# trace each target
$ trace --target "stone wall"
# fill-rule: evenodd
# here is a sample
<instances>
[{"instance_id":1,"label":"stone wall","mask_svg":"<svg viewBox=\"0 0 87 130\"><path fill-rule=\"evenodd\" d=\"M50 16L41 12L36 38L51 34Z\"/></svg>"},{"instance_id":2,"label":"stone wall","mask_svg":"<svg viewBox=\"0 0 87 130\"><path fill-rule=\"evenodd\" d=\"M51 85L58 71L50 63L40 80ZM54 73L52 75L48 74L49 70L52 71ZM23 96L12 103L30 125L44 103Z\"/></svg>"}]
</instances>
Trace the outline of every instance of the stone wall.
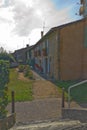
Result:
<instances>
[{"instance_id":1,"label":"stone wall","mask_svg":"<svg viewBox=\"0 0 87 130\"><path fill-rule=\"evenodd\" d=\"M62 117L63 119L67 119L78 120L85 123L86 122L87 124L87 109L67 109L63 108L62 111Z\"/></svg>"},{"instance_id":2,"label":"stone wall","mask_svg":"<svg viewBox=\"0 0 87 130\"><path fill-rule=\"evenodd\" d=\"M71 23L67 25L60 29L60 47L61 45L60 49L61 48L60 52L61 58L60 58L61 74L61 80L74 80L81 79L82 77L82 72L83 56L84 58L83 54L84 50L83 35L84 31L83 30L83 21L81 21L77 22Z\"/></svg>"},{"instance_id":3,"label":"stone wall","mask_svg":"<svg viewBox=\"0 0 87 130\"><path fill-rule=\"evenodd\" d=\"M15 123L15 114L13 114L3 119L0 119L0 130L7 130L11 128L11 126L12 128Z\"/></svg>"},{"instance_id":4,"label":"stone wall","mask_svg":"<svg viewBox=\"0 0 87 130\"><path fill-rule=\"evenodd\" d=\"M57 31L53 31L49 36L48 38L49 44L49 52L48 56L50 59L50 77L52 77L57 80L59 79L58 74L58 32Z\"/></svg>"}]
</instances>

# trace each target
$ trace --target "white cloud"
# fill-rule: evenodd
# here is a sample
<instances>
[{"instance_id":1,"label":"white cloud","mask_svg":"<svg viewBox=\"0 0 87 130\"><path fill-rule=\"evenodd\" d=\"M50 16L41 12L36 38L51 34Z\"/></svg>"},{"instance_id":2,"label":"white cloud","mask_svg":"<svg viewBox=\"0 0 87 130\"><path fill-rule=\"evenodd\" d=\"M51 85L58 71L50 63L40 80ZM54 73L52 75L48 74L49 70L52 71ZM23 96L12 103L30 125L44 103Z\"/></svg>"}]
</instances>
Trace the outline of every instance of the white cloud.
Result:
<instances>
[{"instance_id":1,"label":"white cloud","mask_svg":"<svg viewBox=\"0 0 87 130\"><path fill-rule=\"evenodd\" d=\"M63 22L68 20L69 18L68 14L69 8L65 8L64 10L59 10L61 11L56 10L54 6L50 0L34 0L36 1L32 0L30 1L26 0L25 4L24 5L24 0L21 1L19 1L21 0L15 1L15 4L13 10L14 13L15 27L14 31L20 36L28 36L32 29L33 30L35 28L41 28L44 20L47 25L47 26L51 27L56 26L63 20Z\"/></svg>"},{"instance_id":2,"label":"white cloud","mask_svg":"<svg viewBox=\"0 0 87 130\"><path fill-rule=\"evenodd\" d=\"M51 0L0 0L0 36L1 34L0 40L3 44L6 43L7 43L6 47L12 50L13 47L13 50L24 46L29 43L29 38L30 40L30 44L35 44L35 41L39 40L40 36L40 31L41 31L43 27L43 23L45 22L45 32L52 27L57 26L66 22L68 22L72 20L69 15L69 12L72 7L72 6L67 7L62 10L57 10ZM1 31L2 30L4 31Z\"/></svg>"}]
</instances>

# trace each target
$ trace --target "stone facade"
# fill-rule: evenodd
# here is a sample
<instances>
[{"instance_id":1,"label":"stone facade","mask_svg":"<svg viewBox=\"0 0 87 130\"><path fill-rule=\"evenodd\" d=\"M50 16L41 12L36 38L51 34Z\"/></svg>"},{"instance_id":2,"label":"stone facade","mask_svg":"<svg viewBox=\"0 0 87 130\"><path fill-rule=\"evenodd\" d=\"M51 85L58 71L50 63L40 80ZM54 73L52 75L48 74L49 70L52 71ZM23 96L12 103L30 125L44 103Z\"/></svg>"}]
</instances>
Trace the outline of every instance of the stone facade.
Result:
<instances>
[{"instance_id":1,"label":"stone facade","mask_svg":"<svg viewBox=\"0 0 87 130\"><path fill-rule=\"evenodd\" d=\"M53 28L45 35L33 46L32 51L34 55L35 56L32 56L34 60L34 64L35 68L38 72L42 72L46 77L51 78L57 80L71 80L86 79L87 77L87 42L86 33L87 23L87 19L85 18L86 19L81 19L81 20L70 23L56 27Z\"/></svg>"},{"instance_id":2,"label":"stone facade","mask_svg":"<svg viewBox=\"0 0 87 130\"><path fill-rule=\"evenodd\" d=\"M60 29L60 49L61 47L60 51L61 55L60 56L60 62L61 76L61 80L72 80L81 79L82 77L82 58L84 46L83 39L83 22L81 21L73 23L72 23Z\"/></svg>"},{"instance_id":3,"label":"stone facade","mask_svg":"<svg viewBox=\"0 0 87 130\"><path fill-rule=\"evenodd\" d=\"M48 34L41 38L39 42L35 44L31 50L31 61L35 62L34 63L34 64L33 68L39 72L43 73L47 78L51 78L56 79L58 78L58 72L55 71L58 70L58 55L57 51L58 47L57 40L58 39L57 35L57 31L53 30L50 30L48 33ZM50 36L49 34L50 32Z\"/></svg>"},{"instance_id":4,"label":"stone facade","mask_svg":"<svg viewBox=\"0 0 87 130\"><path fill-rule=\"evenodd\" d=\"M85 47L85 43L83 42L86 42L87 45L87 41L85 41L84 40L84 34L85 26L87 26L87 20L83 19L84 20L81 20L77 22L72 23L61 28L60 31L60 64L61 76L61 80L71 80L86 79L87 77L87 57L86 52L87 54L87 48Z\"/></svg>"},{"instance_id":5,"label":"stone facade","mask_svg":"<svg viewBox=\"0 0 87 130\"><path fill-rule=\"evenodd\" d=\"M29 50L33 47L28 45L24 48L23 48L16 50L15 51L12 55L13 55L15 59L18 63L22 63L25 64L29 59L30 57Z\"/></svg>"}]
</instances>

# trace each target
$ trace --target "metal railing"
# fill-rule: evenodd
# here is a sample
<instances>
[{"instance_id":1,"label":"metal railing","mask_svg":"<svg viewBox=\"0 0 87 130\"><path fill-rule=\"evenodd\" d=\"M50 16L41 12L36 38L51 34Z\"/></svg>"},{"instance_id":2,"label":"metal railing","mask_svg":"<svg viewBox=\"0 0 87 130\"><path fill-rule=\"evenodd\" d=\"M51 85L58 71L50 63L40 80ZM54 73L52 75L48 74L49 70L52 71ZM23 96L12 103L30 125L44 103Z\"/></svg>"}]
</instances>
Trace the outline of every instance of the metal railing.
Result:
<instances>
[{"instance_id":1,"label":"metal railing","mask_svg":"<svg viewBox=\"0 0 87 130\"><path fill-rule=\"evenodd\" d=\"M78 86L79 85L83 84L87 82L87 80L83 80L85 81L82 81L73 85L69 86L68 91L68 108L70 108L70 92L72 91L69 91L73 88Z\"/></svg>"}]
</instances>

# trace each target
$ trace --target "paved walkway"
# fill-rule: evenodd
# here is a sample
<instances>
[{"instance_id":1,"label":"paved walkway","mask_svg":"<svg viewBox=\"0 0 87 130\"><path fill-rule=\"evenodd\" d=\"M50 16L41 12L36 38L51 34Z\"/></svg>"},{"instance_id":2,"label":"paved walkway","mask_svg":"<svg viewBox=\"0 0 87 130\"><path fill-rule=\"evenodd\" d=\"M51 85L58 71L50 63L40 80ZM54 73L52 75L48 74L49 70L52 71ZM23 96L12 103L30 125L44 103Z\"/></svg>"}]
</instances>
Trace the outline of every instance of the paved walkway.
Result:
<instances>
[{"instance_id":1,"label":"paved walkway","mask_svg":"<svg viewBox=\"0 0 87 130\"><path fill-rule=\"evenodd\" d=\"M23 124L27 124L31 122L31 123L34 122L42 121L47 120L56 120L60 118L61 116L61 99L53 98L49 99L50 98L46 99L40 100L35 100L31 102L18 102L15 104L16 118L16 123L19 125ZM10 105L9 103L8 109L10 110Z\"/></svg>"},{"instance_id":2,"label":"paved walkway","mask_svg":"<svg viewBox=\"0 0 87 130\"><path fill-rule=\"evenodd\" d=\"M52 120L56 120L61 119L61 96L58 91L57 87L52 83L43 78L35 72L33 72L35 80L33 84L33 95L34 99L33 101L25 102L16 102L15 106L16 118L16 125L23 125L28 124L33 122L33 123L41 121ZM11 110L11 104L9 104L7 109L8 109L10 113ZM67 106L67 103L64 104ZM20 128L19 130L21 130ZM26 130L28 130L27 128Z\"/></svg>"}]
</instances>

